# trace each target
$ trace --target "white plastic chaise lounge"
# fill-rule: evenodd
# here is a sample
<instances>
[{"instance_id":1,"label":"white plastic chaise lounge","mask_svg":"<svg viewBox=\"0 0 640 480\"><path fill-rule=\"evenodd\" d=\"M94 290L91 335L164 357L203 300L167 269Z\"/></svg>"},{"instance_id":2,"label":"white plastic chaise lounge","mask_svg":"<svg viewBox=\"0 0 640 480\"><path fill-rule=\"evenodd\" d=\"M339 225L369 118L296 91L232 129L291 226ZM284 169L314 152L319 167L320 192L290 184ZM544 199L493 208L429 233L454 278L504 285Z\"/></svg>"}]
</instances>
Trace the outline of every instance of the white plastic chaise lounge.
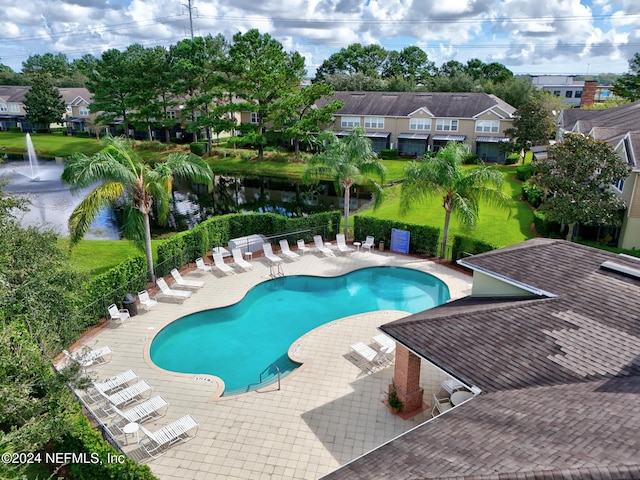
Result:
<instances>
[{"instance_id":1,"label":"white plastic chaise lounge","mask_svg":"<svg viewBox=\"0 0 640 480\"><path fill-rule=\"evenodd\" d=\"M118 309L117 304L112 304L108 306L108 312L110 316L110 320L114 323L118 323L122 325L124 321L130 318L130 312L126 309Z\"/></svg>"},{"instance_id":2,"label":"white plastic chaise lounge","mask_svg":"<svg viewBox=\"0 0 640 480\"><path fill-rule=\"evenodd\" d=\"M365 241L361 246L362 248L367 250L370 254L372 248L374 248L374 237L372 236L367 236Z\"/></svg>"},{"instance_id":3,"label":"white plastic chaise lounge","mask_svg":"<svg viewBox=\"0 0 640 480\"><path fill-rule=\"evenodd\" d=\"M249 262L244 259L242 252L240 248L235 248L231 250L234 263L242 270L253 270L253 265Z\"/></svg>"},{"instance_id":4,"label":"white plastic chaise lounge","mask_svg":"<svg viewBox=\"0 0 640 480\"><path fill-rule=\"evenodd\" d=\"M383 366L390 362L386 356L387 351L384 347L377 351L362 342L359 342L350 346L350 350L366 360L370 367Z\"/></svg>"},{"instance_id":5,"label":"white plastic chaise lounge","mask_svg":"<svg viewBox=\"0 0 640 480\"><path fill-rule=\"evenodd\" d=\"M167 452L166 449L172 445L181 441L187 442L196 436L199 425L191 415L186 415L181 418L153 432L140 425L140 430L145 434L146 438L141 441L141 446L151 458L155 459ZM192 436L187 433L195 428L196 430Z\"/></svg>"},{"instance_id":6,"label":"white plastic chaise lounge","mask_svg":"<svg viewBox=\"0 0 640 480\"><path fill-rule=\"evenodd\" d=\"M335 256L334 252L329 248L325 246L324 242L321 236L319 235L315 235L314 238L314 242L315 248L326 256Z\"/></svg>"},{"instance_id":7,"label":"white plastic chaise lounge","mask_svg":"<svg viewBox=\"0 0 640 480\"><path fill-rule=\"evenodd\" d=\"M105 412L111 412L111 406L119 407L125 405L138 401L141 396L148 392L150 397L150 395L152 388L148 383L142 380L134 384L112 394L107 394L98 390L98 392L103 399L107 401L107 404L102 407Z\"/></svg>"},{"instance_id":8,"label":"white plastic chaise lounge","mask_svg":"<svg viewBox=\"0 0 640 480\"><path fill-rule=\"evenodd\" d=\"M212 272L213 268L213 265L206 263L202 257L198 257L195 261L197 269L206 273L207 272Z\"/></svg>"},{"instance_id":9,"label":"white plastic chaise lounge","mask_svg":"<svg viewBox=\"0 0 640 480\"><path fill-rule=\"evenodd\" d=\"M283 239L279 241L279 242L281 250L281 253L291 260L298 260L301 258L299 254L290 250L290 247L287 239Z\"/></svg>"},{"instance_id":10,"label":"white plastic chaise lounge","mask_svg":"<svg viewBox=\"0 0 640 480\"><path fill-rule=\"evenodd\" d=\"M155 419L160 418L166 415L169 405L167 401L160 396L156 396L147 400L124 411L112 405L111 409L117 418L110 424L114 426L122 433L126 433L121 429L128 423L142 423L151 419Z\"/></svg>"},{"instance_id":11,"label":"white plastic chaise lounge","mask_svg":"<svg viewBox=\"0 0 640 480\"><path fill-rule=\"evenodd\" d=\"M226 275L234 273L234 269L230 266L225 263L223 258L222 253L213 253L214 267Z\"/></svg>"},{"instance_id":12,"label":"white plastic chaise lounge","mask_svg":"<svg viewBox=\"0 0 640 480\"><path fill-rule=\"evenodd\" d=\"M297 247L298 251L304 254L308 252L311 252L311 248L307 247L303 239L299 239L297 242Z\"/></svg>"},{"instance_id":13,"label":"white plastic chaise lounge","mask_svg":"<svg viewBox=\"0 0 640 480\"><path fill-rule=\"evenodd\" d=\"M336 238L338 250L342 253L349 253L354 251L354 248L350 247L346 244L346 239L344 234L337 234Z\"/></svg>"},{"instance_id":14,"label":"white plastic chaise lounge","mask_svg":"<svg viewBox=\"0 0 640 480\"><path fill-rule=\"evenodd\" d=\"M132 381L137 381L138 377L136 373L131 369L130 369L106 379L101 382L93 382L92 386L95 391L93 393L90 389L87 393L92 400L97 401L100 397L100 392L107 394L111 394L117 391L119 391L127 387Z\"/></svg>"},{"instance_id":15,"label":"white plastic chaise lounge","mask_svg":"<svg viewBox=\"0 0 640 480\"><path fill-rule=\"evenodd\" d=\"M283 262L283 259L273 253L272 247L270 243L264 243L263 245L263 249L264 257L268 259L271 263L276 263Z\"/></svg>"},{"instance_id":16,"label":"white plastic chaise lounge","mask_svg":"<svg viewBox=\"0 0 640 480\"><path fill-rule=\"evenodd\" d=\"M162 294L163 295L169 298L174 298L183 300L190 297L193 293L191 291L174 289L169 288L166 282L163 278L157 278L156 283L160 289Z\"/></svg>"},{"instance_id":17,"label":"white plastic chaise lounge","mask_svg":"<svg viewBox=\"0 0 640 480\"><path fill-rule=\"evenodd\" d=\"M81 367L86 368L91 366L95 366L110 362L113 351L109 346L104 346L97 349L79 352L72 355L68 350L62 350L66 357L72 361L78 363Z\"/></svg>"},{"instance_id":18,"label":"white plastic chaise lounge","mask_svg":"<svg viewBox=\"0 0 640 480\"><path fill-rule=\"evenodd\" d=\"M204 287L205 282L200 280L187 280L182 277L179 271L175 268L173 268L170 273L174 279L176 286L183 287L189 289L199 289Z\"/></svg>"},{"instance_id":19,"label":"white plastic chaise lounge","mask_svg":"<svg viewBox=\"0 0 640 480\"><path fill-rule=\"evenodd\" d=\"M150 297L150 296L147 290L143 290L139 292L138 293L138 298L141 305L144 306L147 311L151 308L157 305L157 300L154 298Z\"/></svg>"},{"instance_id":20,"label":"white plastic chaise lounge","mask_svg":"<svg viewBox=\"0 0 640 480\"><path fill-rule=\"evenodd\" d=\"M380 346L386 349L386 353L389 354L394 352L396 347L396 343L393 339L388 336L384 334L379 334L372 337L372 340Z\"/></svg>"}]
</instances>

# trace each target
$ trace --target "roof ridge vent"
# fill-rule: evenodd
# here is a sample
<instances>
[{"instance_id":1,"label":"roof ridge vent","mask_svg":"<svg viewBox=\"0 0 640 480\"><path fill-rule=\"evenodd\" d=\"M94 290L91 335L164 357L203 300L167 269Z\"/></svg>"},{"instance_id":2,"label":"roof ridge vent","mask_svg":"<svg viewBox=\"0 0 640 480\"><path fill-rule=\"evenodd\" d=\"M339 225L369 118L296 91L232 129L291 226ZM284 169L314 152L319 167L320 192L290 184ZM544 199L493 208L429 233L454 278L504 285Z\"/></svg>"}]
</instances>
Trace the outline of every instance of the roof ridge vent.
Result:
<instances>
[{"instance_id":1,"label":"roof ridge vent","mask_svg":"<svg viewBox=\"0 0 640 480\"><path fill-rule=\"evenodd\" d=\"M614 262L615 261L605 261L599 266L603 269L617 273L635 279L640 280L640 269Z\"/></svg>"}]
</instances>

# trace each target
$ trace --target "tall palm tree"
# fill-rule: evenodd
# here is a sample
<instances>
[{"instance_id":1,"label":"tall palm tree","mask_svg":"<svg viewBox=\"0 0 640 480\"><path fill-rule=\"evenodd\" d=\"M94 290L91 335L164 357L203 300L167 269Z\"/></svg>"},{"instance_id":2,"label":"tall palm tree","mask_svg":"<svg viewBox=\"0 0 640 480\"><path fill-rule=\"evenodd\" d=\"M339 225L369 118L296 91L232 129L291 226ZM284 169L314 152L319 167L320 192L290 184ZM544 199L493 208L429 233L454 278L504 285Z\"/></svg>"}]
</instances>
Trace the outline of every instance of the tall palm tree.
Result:
<instances>
[{"instance_id":1,"label":"tall palm tree","mask_svg":"<svg viewBox=\"0 0 640 480\"><path fill-rule=\"evenodd\" d=\"M466 145L450 141L445 148L440 149L435 157L418 162L412 162L405 167L405 176L402 186L400 203L401 213L405 213L414 204L433 197L441 197L445 215L442 244L441 257L445 257L451 213L454 213L464 225L474 226L479 215L479 204L482 200L499 207L507 207L511 200L502 190L502 173L494 168L484 166L470 170L462 168L462 158L469 151Z\"/></svg>"},{"instance_id":2,"label":"tall palm tree","mask_svg":"<svg viewBox=\"0 0 640 480\"><path fill-rule=\"evenodd\" d=\"M143 161L127 140L121 138L108 138L105 148L91 157L81 154L74 154L68 159L62 174L62 181L71 185L74 190L81 189L100 181L98 186L88 194L72 213L69 220L70 242L72 246L83 238L100 210L122 196L125 202L123 221L123 229L125 237L134 241L145 252L151 281L155 281L151 245L151 236L149 215L154 199L158 205L159 223L165 223L169 212L169 202L174 177L188 179L207 185L211 191L213 174L209 166L200 158L189 154L177 153L170 154L165 162L156 163L153 167Z\"/></svg>"},{"instance_id":3,"label":"tall palm tree","mask_svg":"<svg viewBox=\"0 0 640 480\"><path fill-rule=\"evenodd\" d=\"M327 145L323 151L310 160L303 174L303 179L307 181L316 179L333 177L337 192L344 194L344 234L348 234L349 207L350 201L350 189L355 183L367 186L373 191L375 207L379 206L383 198L383 190L382 186L386 172L384 165L378 161L376 152L372 148L371 141L366 137L364 128L355 128L344 139L338 139L333 133L327 132L326 137ZM380 184L370 177L375 176L379 178Z\"/></svg>"}]
</instances>

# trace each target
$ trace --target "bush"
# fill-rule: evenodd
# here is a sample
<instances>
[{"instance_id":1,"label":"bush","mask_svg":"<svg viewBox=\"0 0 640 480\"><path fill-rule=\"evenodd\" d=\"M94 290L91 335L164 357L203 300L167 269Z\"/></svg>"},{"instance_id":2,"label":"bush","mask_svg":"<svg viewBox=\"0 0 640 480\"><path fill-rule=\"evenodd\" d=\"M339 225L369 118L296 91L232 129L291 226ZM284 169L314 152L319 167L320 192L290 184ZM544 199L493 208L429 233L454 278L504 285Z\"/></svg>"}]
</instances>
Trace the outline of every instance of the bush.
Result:
<instances>
[{"instance_id":1,"label":"bush","mask_svg":"<svg viewBox=\"0 0 640 480\"><path fill-rule=\"evenodd\" d=\"M382 149L380 153L380 158L383 159L390 160L399 159L398 149Z\"/></svg>"},{"instance_id":2,"label":"bush","mask_svg":"<svg viewBox=\"0 0 640 480\"><path fill-rule=\"evenodd\" d=\"M546 215L542 212L538 210L533 212L534 223L537 233L545 237L556 236L560 235L560 227L561 227L559 223L547 220Z\"/></svg>"},{"instance_id":3,"label":"bush","mask_svg":"<svg viewBox=\"0 0 640 480\"><path fill-rule=\"evenodd\" d=\"M194 155L202 156L206 153L208 144L207 142L202 142L198 141L200 142L192 142L190 145L190 149L191 153L196 154Z\"/></svg>"},{"instance_id":4,"label":"bush","mask_svg":"<svg viewBox=\"0 0 640 480\"><path fill-rule=\"evenodd\" d=\"M8 128L8 132L13 133L20 133L22 132L21 128L16 126L13 126Z\"/></svg>"},{"instance_id":5,"label":"bush","mask_svg":"<svg viewBox=\"0 0 640 480\"><path fill-rule=\"evenodd\" d=\"M626 249L614 247L611 247L605 244L598 242L580 240L576 242L578 243L595 248L619 254L624 254L637 257L640 257L640 250L632 249Z\"/></svg>"},{"instance_id":6,"label":"bush","mask_svg":"<svg viewBox=\"0 0 640 480\"><path fill-rule=\"evenodd\" d=\"M516 178L522 181L527 181L532 175L532 166L529 162L528 164L521 165L517 167L516 168Z\"/></svg>"},{"instance_id":7,"label":"bush","mask_svg":"<svg viewBox=\"0 0 640 480\"><path fill-rule=\"evenodd\" d=\"M409 253L433 255L437 255L438 241L440 232L439 228L425 226L390 220L385 220L367 216L359 215L354 215L354 238L363 240L369 235L374 236L376 242L382 241L388 246L390 245L392 228L410 231Z\"/></svg>"},{"instance_id":8,"label":"bush","mask_svg":"<svg viewBox=\"0 0 640 480\"><path fill-rule=\"evenodd\" d=\"M468 254L472 255L489 251L499 248L499 247L483 241L460 235L454 235L452 250L452 260L455 261L462 258Z\"/></svg>"},{"instance_id":9,"label":"bush","mask_svg":"<svg viewBox=\"0 0 640 480\"><path fill-rule=\"evenodd\" d=\"M75 135L78 138L88 138L91 136L90 132L84 131L77 131Z\"/></svg>"},{"instance_id":10,"label":"bush","mask_svg":"<svg viewBox=\"0 0 640 480\"><path fill-rule=\"evenodd\" d=\"M528 201L536 209L541 203L545 196L544 192L541 188L526 181L522 185L522 197L524 201Z\"/></svg>"},{"instance_id":11,"label":"bush","mask_svg":"<svg viewBox=\"0 0 640 480\"><path fill-rule=\"evenodd\" d=\"M474 165L480 163L479 160L478 156L475 154L465 154L462 158L462 163L465 165Z\"/></svg>"},{"instance_id":12,"label":"bush","mask_svg":"<svg viewBox=\"0 0 640 480\"><path fill-rule=\"evenodd\" d=\"M520 154L516 153L511 153L513 154L508 155L505 160L505 165L512 165L516 164L521 161L520 160L521 158Z\"/></svg>"}]
</instances>

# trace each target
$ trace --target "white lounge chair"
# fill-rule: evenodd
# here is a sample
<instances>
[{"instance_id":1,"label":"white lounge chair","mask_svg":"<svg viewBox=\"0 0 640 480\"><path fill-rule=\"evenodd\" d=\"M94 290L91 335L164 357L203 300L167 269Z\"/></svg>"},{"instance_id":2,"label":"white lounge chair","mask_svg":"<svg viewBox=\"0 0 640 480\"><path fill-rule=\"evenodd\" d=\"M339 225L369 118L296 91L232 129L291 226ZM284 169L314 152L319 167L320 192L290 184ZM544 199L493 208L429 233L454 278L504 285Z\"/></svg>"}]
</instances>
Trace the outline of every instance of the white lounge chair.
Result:
<instances>
[{"instance_id":1,"label":"white lounge chair","mask_svg":"<svg viewBox=\"0 0 640 480\"><path fill-rule=\"evenodd\" d=\"M367 361L370 370L377 366L384 366L390 363L386 355L386 349L382 348L377 351L362 342L359 342L350 346L350 350Z\"/></svg>"},{"instance_id":2,"label":"white lounge chair","mask_svg":"<svg viewBox=\"0 0 640 480\"><path fill-rule=\"evenodd\" d=\"M122 429L127 423L142 423L148 420L160 418L166 415L169 405L167 401L160 396L155 396L125 411L121 410L117 407L111 405L111 409L118 418L114 420L111 424L117 428L121 433L125 433Z\"/></svg>"},{"instance_id":3,"label":"white lounge chair","mask_svg":"<svg viewBox=\"0 0 640 480\"><path fill-rule=\"evenodd\" d=\"M99 395L108 402L101 408L108 413L112 411L112 406L120 407L120 406L135 402L143 395L148 392L149 396L153 388L143 380L134 384L112 394L107 394L99 390L98 391Z\"/></svg>"},{"instance_id":4,"label":"white lounge chair","mask_svg":"<svg viewBox=\"0 0 640 480\"><path fill-rule=\"evenodd\" d=\"M443 413L448 410L452 408L452 405L449 397L440 398L433 394L433 405L431 413L432 417L436 416L436 411L438 414Z\"/></svg>"},{"instance_id":5,"label":"white lounge chair","mask_svg":"<svg viewBox=\"0 0 640 480\"><path fill-rule=\"evenodd\" d=\"M370 254L371 250L371 249L375 248L374 245L374 237L372 236L367 236L365 241L361 246L362 248L367 250Z\"/></svg>"},{"instance_id":6,"label":"white lounge chair","mask_svg":"<svg viewBox=\"0 0 640 480\"><path fill-rule=\"evenodd\" d=\"M67 358L77 363L84 368L100 365L110 361L113 352L109 346L105 346L97 349L82 351L72 355L66 350L62 350Z\"/></svg>"},{"instance_id":7,"label":"white lounge chair","mask_svg":"<svg viewBox=\"0 0 640 480\"><path fill-rule=\"evenodd\" d=\"M321 236L320 235L316 235L315 237L314 235L314 242L315 248L326 256L335 256L334 252L329 248L325 246L324 242Z\"/></svg>"},{"instance_id":8,"label":"white lounge chair","mask_svg":"<svg viewBox=\"0 0 640 480\"><path fill-rule=\"evenodd\" d=\"M108 312L110 316L110 320L115 323L123 324L124 320L130 319L130 312L126 309L118 309L117 304L111 304L108 308Z\"/></svg>"},{"instance_id":9,"label":"white lounge chair","mask_svg":"<svg viewBox=\"0 0 640 480\"><path fill-rule=\"evenodd\" d=\"M263 249L264 257L268 259L271 263L278 263L283 261L283 259L273 253L272 247L270 243L264 243L263 245Z\"/></svg>"},{"instance_id":10,"label":"white lounge chair","mask_svg":"<svg viewBox=\"0 0 640 480\"><path fill-rule=\"evenodd\" d=\"M162 295L171 298L175 298L181 300L183 300L190 297L192 293L191 291L182 290L174 289L169 288L166 282L163 278L159 278L155 281L161 291Z\"/></svg>"},{"instance_id":11,"label":"white lounge chair","mask_svg":"<svg viewBox=\"0 0 640 480\"><path fill-rule=\"evenodd\" d=\"M287 239L283 239L279 241L279 242L281 249L281 253L291 260L298 260L301 258L300 255L290 250L290 247Z\"/></svg>"},{"instance_id":12,"label":"white lounge chair","mask_svg":"<svg viewBox=\"0 0 640 480\"><path fill-rule=\"evenodd\" d=\"M92 387L96 391L92 393L90 389L87 393L92 400L97 401L100 397L100 392L110 394L125 388L132 382L138 379L137 374L131 369L120 373L101 382L93 382Z\"/></svg>"},{"instance_id":13,"label":"white lounge chair","mask_svg":"<svg viewBox=\"0 0 640 480\"><path fill-rule=\"evenodd\" d=\"M232 251L233 260L236 265L240 268L244 270L249 270L253 269L253 265L249 262L244 259L242 252L239 248L233 248Z\"/></svg>"},{"instance_id":14,"label":"white lounge chair","mask_svg":"<svg viewBox=\"0 0 640 480\"><path fill-rule=\"evenodd\" d=\"M348 246L346 243L345 235L343 234L337 234L336 238L338 250L342 253L349 253L354 251L354 248Z\"/></svg>"},{"instance_id":15,"label":"white lounge chair","mask_svg":"<svg viewBox=\"0 0 640 480\"><path fill-rule=\"evenodd\" d=\"M150 296L147 290L143 290L139 292L138 293L138 298L141 305L144 306L147 311L151 308L157 305L157 300L154 298L150 297Z\"/></svg>"},{"instance_id":16,"label":"white lounge chair","mask_svg":"<svg viewBox=\"0 0 640 480\"><path fill-rule=\"evenodd\" d=\"M202 257L198 257L195 261L197 269L202 271L205 272L212 272L213 268L214 267L210 264L205 262Z\"/></svg>"},{"instance_id":17,"label":"white lounge chair","mask_svg":"<svg viewBox=\"0 0 640 480\"><path fill-rule=\"evenodd\" d=\"M157 458L166 452L166 448L180 441L187 441L195 437L199 425L190 415L186 415L154 432L153 433L140 424L140 430L145 434L146 438L141 442L141 446L151 458ZM195 428L196 430L192 436L187 433Z\"/></svg>"},{"instance_id":18,"label":"white lounge chair","mask_svg":"<svg viewBox=\"0 0 640 480\"><path fill-rule=\"evenodd\" d=\"M174 279L176 285L189 289L199 289L204 287L204 281L198 280L185 280L181 275L179 271L175 268L171 270L171 274Z\"/></svg>"},{"instance_id":19,"label":"white lounge chair","mask_svg":"<svg viewBox=\"0 0 640 480\"><path fill-rule=\"evenodd\" d=\"M384 334L380 334L372 337L372 340L381 347L386 349L386 353L389 354L394 352L396 347L396 342L391 338Z\"/></svg>"},{"instance_id":20,"label":"white lounge chair","mask_svg":"<svg viewBox=\"0 0 640 480\"><path fill-rule=\"evenodd\" d=\"M309 252L311 252L311 248L307 247L303 239L299 239L297 242L297 250L303 254Z\"/></svg>"},{"instance_id":21,"label":"white lounge chair","mask_svg":"<svg viewBox=\"0 0 640 480\"><path fill-rule=\"evenodd\" d=\"M223 257L221 253L213 253L214 267L222 272L226 275L228 275L234 273L234 269L230 266L225 263Z\"/></svg>"}]
</instances>

